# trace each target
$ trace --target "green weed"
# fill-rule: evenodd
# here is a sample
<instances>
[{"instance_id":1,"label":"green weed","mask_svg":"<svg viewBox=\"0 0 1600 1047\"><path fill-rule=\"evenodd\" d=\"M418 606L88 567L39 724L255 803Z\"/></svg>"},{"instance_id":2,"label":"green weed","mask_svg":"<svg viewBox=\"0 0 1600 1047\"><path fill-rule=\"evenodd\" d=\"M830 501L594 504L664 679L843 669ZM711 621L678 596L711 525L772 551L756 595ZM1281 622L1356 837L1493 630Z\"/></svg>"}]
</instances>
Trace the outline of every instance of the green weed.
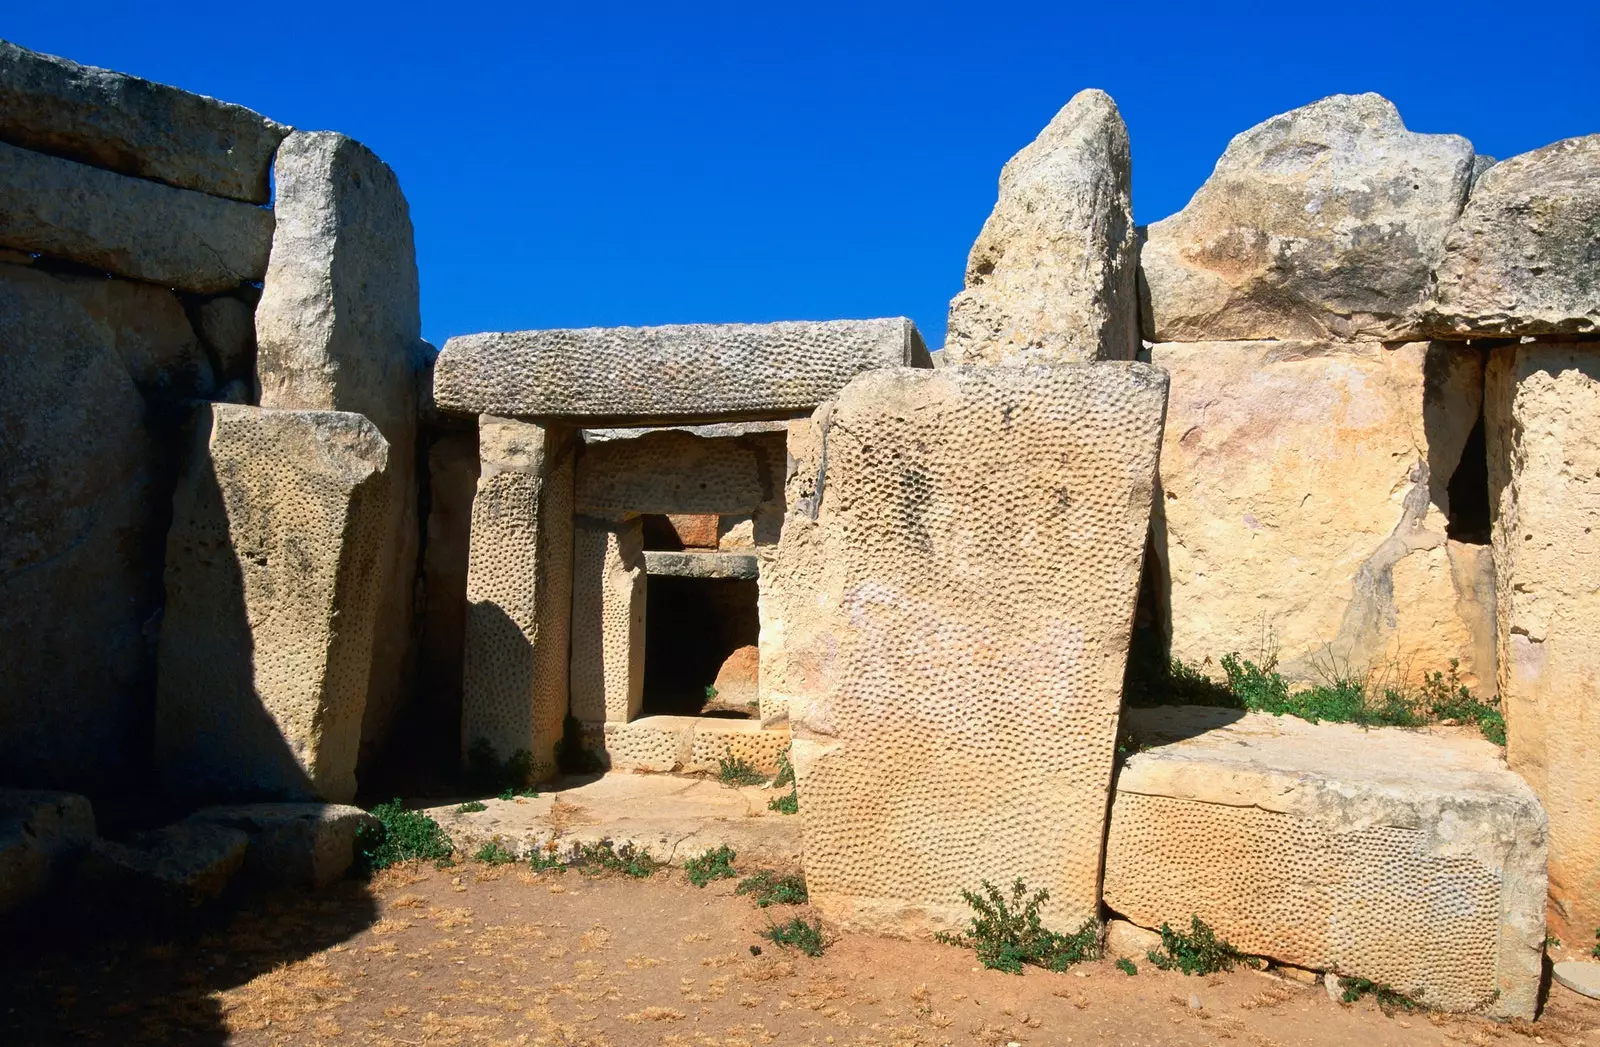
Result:
<instances>
[{"instance_id":1,"label":"green weed","mask_svg":"<svg viewBox=\"0 0 1600 1047\"><path fill-rule=\"evenodd\" d=\"M1186 975L1203 975L1232 970L1236 963L1251 967L1259 967L1258 960L1239 951L1226 941L1218 938L1213 930L1196 916L1192 916L1190 931L1186 933L1177 932L1164 922L1160 929L1161 951L1151 950L1147 952L1147 959L1158 968L1164 970L1180 970Z\"/></svg>"},{"instance_id":2,"label":"green weed","mask_svg":"<svg viewBox=\"0 0 1600 1047\"><path fill-rule=\"evenodd\" d=\"M1021 975L1025 963L1060 972L1073 964L1100 956L1100 931L1097 921L1091 917L1073 934L1064 934L1043 928L1038 908L1049 898L1048 890L1040 889L1029 898L1023 881L1019 879L1012 884L1009 899L996 887L987 881L982 881L983 895L963 890L962 896L975 913L968 930L959 934L940 932L935 939L947 944L973 948L984 967Z\"/></svg>"},{"instance_id":3,"label":"green weed","mask_svg":"<svg viewBox=\"0 0 1600 1047\"><path fill-rule=\"evenodd\" d=\"M508 787L497 794L497 798L504 801L510 801L520 797L525 798L536 798L540 795L537 789L530 787L520 788Z\"/></svg>"},{"instance_id":4,"label":"green weed","mask_svg":"<svg viewBox=\"0 0 1600 1047\"><path fill-rule=\"evenodd\" d=\"M1353 1003L1368 995L1372 995L1385 1014L1398 1008L1411 1012L1425 1009L1425 1005L1416 998L1397 991L1385 984L1358 977L1340 977L1339 984L1342 989L1341 1000L1345 1003Z\"/></svg>"},{"instance_id":5,"label":"green weed","mask_svg":"<svg viewBox=\"0 0 1600 1047\"><path fill-rule=\"evenodd\" d=\"M406 808L398 798L391 802L377 805L371 812L378 820L378 825L364 824L357 829L356 847L360 865L367 870L378 870L406 860L432 860L441 864L449 863L453 850L451 841L440 825L426 814Z\"/></svg>"},{"instance_id":6,"label":"green weed","mask_svg":"<svg viewBox=\"0 0 1600 1047\"><path fill-rule=\"evenodd\" d=\"M486 805L479 801L474 800L461 803L455 810L456 814L477 813L487 810Z\"/></svg>"},{"instance_id":7,"label":"green weed","mask_svg":"<svg viewBox=\"0 0 1600 1047\"><path fill-rule=\"evenodd\" d=\"M528 862L535 871L548 871L565 872L566 864L559 855L558 845L552 840L545 848L531 848L528 857Z\"/></svg>"},{"instance_id":8,"label":"green weed","mask_svg":"<svg viewBox=\"0 0 1600 1047\"><path fill-rule=\"evenodd\" d=\"M486 738L477 738L467 751L464 771L468 785L477 791L485 793L500 793L503 798L507 798L501 790L508 792L528 786L538 775L539 767L528 750L518 750L502 761L493 745Z\"/></svg>"},{"instance_id":9,"label":"green weed","mask_svg":"<svg viewBox=\"0 0 1600 1047\"><path fill-rule=\"evenodd\" d=\"M739 895L751 895L759 907L767 907L774 904L793 905L804 904L809 900L805 879L800 875L789 875L779 876L771 870L760 870L740 881L734 892Z\"/></svg>"},{"instance_id":10,"label":"green weed","mask_svg":"<svg viewBox=\"0 0 1600 1047\"><path fill-rule=\"evenodd\" d=\"M494 865L514 863L517 858L497 841L491 841L485 843L473 856L474 860Z\"/></svg>"},{"instance_id":11,"label":"green weed","mask_svg":"<svg viewBox=\"0 0 1600 1047\"><path fill-rule=\"evenodd\" d=\"M1600 928L1597 928L1596 933L1597 943L1590 954L1594 957L1600 960Z\"/></svg>"},{"instance_id":12,"label":"green weed","mask_svg":"<svg viewBox=\"0 0 1600 1047\"><path fill-rule=\"evenodd\" d=\"M768 809L784 814L798 814L798 798L797 789L792 788L790 793L768 800Z\"/></svg>"},{"instance_id":13,"label":"green weed","mask_svg":"<svg viewBox=\"0 0 1600 1047\"><path fill-rule=\"evenodd\" d=\"M703 693L706 701L714 700L718 694L718 690L712 685L705 685Z\"/></svg>"},{"instance_id":14,"label":"green weed","mask_svg":"<svg viewBox=\"0 0 1600 1047\"><path fill-rule=\"evenodd\" d=\"M781 947L788 948L792 947L811 957L819 957L825 952L820 922L809 923L797 917L784 924L771 926L760 933L762 937Z\"/></svg>"},{"instance_id":15,"label":"green weed","mask_svg":"<svg viewBox=\"0 0 1600 1047\"><path fill-rule=\"evenodd\" d=\"M767 776L741 757L736 757L729 746L724 757L719 760L718 769L718 780L724 784L732 787L766 784Z\"/></svg>"},{"instance_id":16,"label":"green weed","mask_svg":"<svg viewBox=\"0 0 1600 1047\"><path fill-rule=\"evenodd\" d=\"M727 846L723 845L714 850L708 850L699 856L687 859L682 864L687 877L692 884L702 888L715 879L732 878L738 875L732 865L737 853Z\"/></svg>"},{"instance_id":17,"label":"green weed","mask_svg":"<svg viewBox=\"0 0 1600 1047\"><path fill-rule=\"evenodd\" d=\"M648 878L665 864L650 855L648 848L637 848L629 842L616 847L610 840L603 840L596 843L583 843L578 845L572 858L568 864L592 875L597 875L604 872L614 872L633 878Z\"/></svg>"},{"instance_id":18,"label":"green weed","mask_svg":"<svg viewBox=\"0 0 1600 1047\"><path fill-rule=\"evenodd\" d=\"M1506 725L1498 699L1483 700L1475 697L1465 685L1461 684L1458 676L1459 660L1451 659L1447 675L1437 672L1428 675L1422 687L1422 699L1435 720L1453 719L1459 722L1475 724L1486 738L1503 747L1506 743Z\"/></svg>"},{"instance_id":19,"label":"green weed","mask_svg":"<svg viewBox=\"0 0 1600 1047\"><path fill-rule=\"evenodd\" d=\"M1547 950L1558 948L1562 945L1562 940L1556 935L1548 932L1545 941L1545 949ZM1600 931L1597 931L1597 937L1600 937Z\"/></svg>"},{"instance_id":20,"label":"green weed","mask_svg":"<svg viewBox=\"0 0 1600 1047\"><path fill-rule=\"evenodd\" d=\"M796 780L793 767L789 758L790 749L786 747L777 757L777 774L772 783L774 788L780 788L785 785L794 784Z\"/></svg>"},{"instance_id":21,"label":"green weed","mask_svg":"<svg viewBox=\"0 0 1600 1047\"><path fill-rule=\"evenodd\" d=\"M1126 957L1117 959L1115 966L1129 976L1135 976L1137 973L1137 968L1134 962Z\"/></svg>"}]
</instances>

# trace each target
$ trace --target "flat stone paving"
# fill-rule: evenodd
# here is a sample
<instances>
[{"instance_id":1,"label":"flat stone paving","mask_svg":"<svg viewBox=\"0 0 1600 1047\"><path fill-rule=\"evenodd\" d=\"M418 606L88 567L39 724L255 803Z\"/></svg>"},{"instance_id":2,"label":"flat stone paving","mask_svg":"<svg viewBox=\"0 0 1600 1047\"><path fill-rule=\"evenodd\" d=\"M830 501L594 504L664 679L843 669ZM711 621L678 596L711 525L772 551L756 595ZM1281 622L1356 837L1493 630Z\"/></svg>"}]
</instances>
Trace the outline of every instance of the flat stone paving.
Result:
<instances>
[{"instance_id":1,"label":"flat stone paving","mask_svg":"<svg viewBox=\"0 0 1600 1047\"><path fill-rule=\"evenodd\" d=\"M1600 999L1600 963L1594 963L1574 961L1565 961L1553 964L1553 977L1556 982L1582 995L1595 999Z\"/></svg>"}]
</instances>

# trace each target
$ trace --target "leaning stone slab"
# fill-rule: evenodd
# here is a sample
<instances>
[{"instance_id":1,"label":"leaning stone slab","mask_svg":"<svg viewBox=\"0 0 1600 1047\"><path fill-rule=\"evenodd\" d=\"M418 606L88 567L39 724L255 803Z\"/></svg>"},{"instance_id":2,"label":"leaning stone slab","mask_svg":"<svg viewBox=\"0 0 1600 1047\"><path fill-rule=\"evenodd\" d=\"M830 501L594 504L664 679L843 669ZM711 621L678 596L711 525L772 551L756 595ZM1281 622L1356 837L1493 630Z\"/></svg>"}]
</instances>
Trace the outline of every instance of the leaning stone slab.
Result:
<instances>
[{"instance_id":1,"label":"leaning stone slab","mask_svg":"<svg viewBox=\"0 0 1600 1047\"><path fill-rule=\"evenodd\" d=\"M22 911L25 905L48 892L62 875L66 864L89 848L96 835L95 819L89 801L83 796L69 793L8 789L0 789L0 920Z\"/></svg>"},{"instance_id":2,"label":"leaning stone slab","mask_svg":"<svg viewBox=\"0 0 1600 1047\"><path fill-rule=\"evenodd\" d=\"M372 423L360 415L210 404L201 412L176 497L166 559L166 607L160 639L156 718L157 765L173 784L193 796L348 801L356 792L355 764L371 663L387 493L384 471L390 449Z\"/></svg>"},{"instance_id":3,"label":"leaning stone slab","mask_svg":"<svg viewBox=\"0 0 1600 1047\"><path fill-rule=\"evenodd\" d=\"M928 352L912 321L902 318L759 324L709 324L489 333L451 338L441 352L434 374L434 396L440 410L530 418L683 422L788 417L809 412L864 370L905 365L929 368Z\"/></svg>"},{"instance_id":4,"label":"leaning stone slab","mask_svg":"<svg viewBox=\"0 0 1600 1047\"><path fill-rule=\"evenodd\" d=\"M1462 208L1474 170L1472 144L1458 136L1408 132L1392 102L1371 93L1333 96L1273 118L1235 137L1205 184L1181 212L1149 226L1140 268L1148 295L1143 337L1156 342L1238 339L1361 339L1393 341L1419 338L1418 307L1433 269L1443 257L1446 233Z\"/></svg>"},{"instance_id":5,"label":"leaning stone slab","mask_svg":"<svg viewBox=\"0 0 1600 1047\"><path fill-rule=\"evenodd\" d=\"M1599 134L1565 140L1496 164L1482 175L1446 242L1446 253L1438 268L1425 320L1438 337L1508 337L1562 334L1592 335L1600 331L1600 138Z\"/></svg>"},{"instance_id":6,"label":"leaning stone slab","mask_svg":"<svg viewBox=\"0 0 1600 1047\"><path fill-rule=\"evenodd\" d=\"M137 179L0 143L0 245L72 260L121 276L190 292L217 292L262 279L266 271L274 224L271 210Z\"/></svg>"},{"instance_id":7,"label":"leaning stone slab","mask_svg":"<svg viewBox=\"0 0 1600 1047\"><path fill-rule=\"evenodd\" d=\"M1129 757L1118 778L1107 842L1104 895L1108 907L1139 925L1185 927L1195 915L1239 949L1291 964L1379 981L1436 1009L1532 1019L1536 1009L1544 944L1546 819L1534 793L1502 760L1497 746L1471 734L1379 729L1194 707L1127 711L1124 722L1140 745L1155 746Z\"/></svg>"},{"instance_id":8,"label":"leaning stone slab","mask_svg":"<svg viewBox=\"0 0 1600 1047\"><path fill-rule=\"evenodd\" d=\"M892 934L921 934L963 925L969 913L960 892L1018 878L1051 894L1043 916L1053 926L1075 929L1097 913L1102 832L1125 662L1152 499L1167 376L1141 363L882 371L859 377L807 425L791 424L795 464L785 528L765 590L779 590L789 708L811 898L826 917L848 927ZM773 602L764 590L762 617L764 633Z\"/></svg>"},{"instance_id":9,"label":"leaning stone slab","mask_svg":"<svg viewBox=\"0 0 1600 1047\"><path fill-rule=\"evenodd\" d=\"M1139 348L1136 290L1137 250L1131 206L1131 166L1127 131L1114 101L1101 90L1079 91L1033 142L1007 162L1000 176L999 199L970 252L963 291L951 302L943 356L947 363L1080 362L1097 359L1132 359Z\"/></svg>"},{"instance_id":10,"label":"leaning stone slab","mask_svg":"<svg viewBox=\"0 0 1600 1047\"><path fill-rule=\"evenodd\" d=\"M641 521L637 517L620 522L580 515L575 522L571 624L570 693L571 714L583 723L626 722L636 717L642 708L645 643L646 568Z\"/></svg>"},{"instance_id":11,"label":"leaning stone slab","mask_svg":"<svg viewBox=\"0 0 1600 1047\"><path fill-rule=\"evenodd\" d=\"M182 188L257 204L268 201L268 174L274 149L290 129L243 107L116 72L33 51L0 40L0 136L16 145Z\"/></svg>"},{"instance_id":12,"label":"leaning stone slab","mask_svg":"<svg viewBox=\"0 0 1600 1047\"><path fill-rule=\"evenodd\" d=\"M205 808L189 817L189 822L226 827L243 833L250 839L242 874L255 882L277 886L322 888L341 879L353 863L356 833L361 826L378 824L376 818L360 808L344 805L312 803L259 803Z\"/></svg>"}]
</instances>

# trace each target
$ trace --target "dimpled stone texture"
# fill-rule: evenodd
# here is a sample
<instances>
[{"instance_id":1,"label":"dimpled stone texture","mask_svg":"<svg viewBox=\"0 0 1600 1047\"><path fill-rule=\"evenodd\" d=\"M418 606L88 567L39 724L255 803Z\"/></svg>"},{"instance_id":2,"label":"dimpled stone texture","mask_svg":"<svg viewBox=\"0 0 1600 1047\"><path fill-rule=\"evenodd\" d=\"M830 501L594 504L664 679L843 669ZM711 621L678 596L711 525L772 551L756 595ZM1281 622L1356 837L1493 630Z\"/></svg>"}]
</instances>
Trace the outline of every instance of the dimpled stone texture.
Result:
<instances>
[{"instance_id":1,"label":"dimpled stone texture","mask_svg":"<svg viewBox=\"0 0 1600 1047\"><path fill-rule=\"evenodd\" d=\"M1166 375L1140 363L882 371L862 376L815 416L820 437L790 442L796 458L789 515L774 562L788 564L773 584L789 587L782 627L786 659L803 669L786 677L812 901L828 919L855 929L913 935L963 925L970 914L960 891L1019 878L1051 893L1042 914L1049 925L1071 930L1097 913L1102 831L1125 660L1149 517L1166 390Z\"/></svg>"},{"instance_id":2,"label":"dimpled stone texture","mask_svg":"<svg viewBox=\"0 0 1600 1047\"><path fill-rule=\"evenodd\" d=\"M772 541L781 521L785 458L785 433L774 432L735 437L707 438L668 428L636 439L611 441L586 446L578 458L577 501L580 512L600 514L683 514L752 515L756 517L755 541Z\"/></svg>"},{"instance_id":3,"label":"dimpled stone texture","mask_svg":"<svg viewBox=\"0 0 1600 1047\"><path fill-rule=\"evenodd\" d=\"M267 799L318 799L345 803L356 793L355 767L368 685L379 592L379 560L387 501L387 444L371 421L351 413L276 410L212 403L201 409L176 497L166 559L166 607L159 648L156 717L157 766L173 785L195 794Z\"/></svg>"},{"instance_id":4,"label":"dimpled stone texture","mask_svg":"<svg viewBox=\"0 0 1600 1047\"><path fill-rule=\"evenodd\" d=\"M1155 746L1130 756L1118 778L1107 842L1104 894L1108 907L1143 926L1184 925L1196 914L1239 949L1285 962L1383 982L1436 1008L1531 1019L1535 1011L1544 940L1546 821L1532 790L1504 765L1497 747L1469 731L1418 732L1360 727L1225 710L1180 707L1127 712L1124 723L1140 744Z\"/></svg>"},{"instance_id":5,"label":"dimpled stone texture","mask_svg":"<svg viewBox=\"0 0 1600 1047\"><path fill-rule=\"evenodd\" d=\"M575 519L570 668L571 714L584 723L625 722L638 715L643 698L645 606L646 584L641 525L637 518L618 523L580 515Z\"/></svg>"},{"instance_id":6,"label":"dimpled stone texture","mask_svg":"<svg viewBox=\"0 0 1600 1047\"><path fill-rule=\"evenodd\" d=\"M707 717L655 715L624 723L611 722L604 725L603 737L604 755L611 769L663 772L667 771L717 773L723 760L742 760L764 774L776 774L778 756L791 744L788 730L763 727L758 721Z\"/></svg>"},{"instance_id":7,"label":"dimpled stone texture","mask_svg":"<svg viewBox=\"0 0 1600 1047\"><path fill-rule=\"evenodd\" d=\"M863 370L902 365L931 367L927 351L915 326L905 318L843 321L681 325L490 333L455 337L446 342L434 374L434 396L440 410L534 418L673 420L779 417L810 411Z\"/></svg>"},{"instance_id":8,"label":"dimpled stone texture","mask_svg":"<svg viewBox=\"0 0 1600 1047\"><path fill-rule=\"evenodd\" d=\"M465 752L481 739L489 743L502 761L526 750L543 769L553 769L554 744L560 738L569 703L568 661L573 555L573 452L575 433L562 427L545 427L486 415L479 419L480 476L473 506L468 570L461 743Z\"/></svg>"}]
</instances>

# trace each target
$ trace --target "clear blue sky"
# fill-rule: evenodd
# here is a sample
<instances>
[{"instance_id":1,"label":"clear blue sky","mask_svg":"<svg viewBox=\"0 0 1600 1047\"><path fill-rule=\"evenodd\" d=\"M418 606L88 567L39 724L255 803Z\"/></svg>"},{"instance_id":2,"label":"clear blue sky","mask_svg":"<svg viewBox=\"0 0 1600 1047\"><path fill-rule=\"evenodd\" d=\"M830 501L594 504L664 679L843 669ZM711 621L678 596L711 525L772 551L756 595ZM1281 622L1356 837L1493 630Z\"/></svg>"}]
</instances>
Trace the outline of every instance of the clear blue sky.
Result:
<instances>
[{"instance_id":1,"label":"clear blue sky","mask_svg":"<svg viewBox=\"0 0 1600 1047\"><path fill-rule=\"evenodd\" d=\"M203 5L7 3L0 35L20 44L239 102L299 128L340 130L367 143L399 173L416 227L425 335L437 345L453 333L545 327L911 315L933 347L942 343L947 300L960 288L967 251L994 201L999 170L1079 88L1100 87L1117 99L1132 134L1136 220L1148 223L1184 206L1232 135L1265 118L1332 93L1376 90L1395 101L1412 130L1465 134L1480 151L1503 158L1566 137L1600 131L1600 1L1504 4L1413 2L1245 5L1139 3L777 4L389 4L361 9L342 2Z\"/></svg>"}]
</instances>

